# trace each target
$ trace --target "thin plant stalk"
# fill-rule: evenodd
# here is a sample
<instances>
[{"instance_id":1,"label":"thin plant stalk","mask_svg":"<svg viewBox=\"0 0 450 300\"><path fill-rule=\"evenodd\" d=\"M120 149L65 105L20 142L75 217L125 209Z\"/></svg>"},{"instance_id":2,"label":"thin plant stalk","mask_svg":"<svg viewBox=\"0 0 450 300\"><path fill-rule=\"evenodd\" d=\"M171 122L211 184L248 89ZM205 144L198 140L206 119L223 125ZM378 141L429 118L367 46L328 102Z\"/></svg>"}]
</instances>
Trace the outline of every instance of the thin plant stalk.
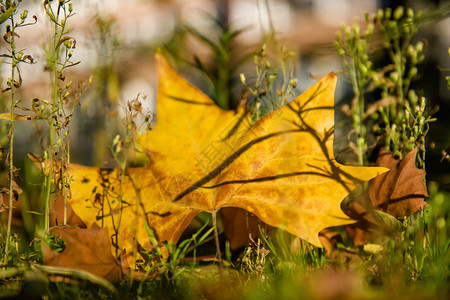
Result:
<instances>
[{"instance_id":1,"label":"thin plant stalk","mask_svg":"<svg viewBox=\"0 0 450 300\"><path fill-rule=\"evenodd\" d=\"M50 120L49 125L49 151L47 152L48 164L48 173L46 177L45 207L44 218L44 228L47 233L49 229L50 196L51 192L53 170L54 166L53 163L54 157L53 153L55 141L54 130L55 132L55 123L53 119L53 115L56 107L56 115L59 111L58 94L58 71L57 64L59 60L58 45L59 38L58 37L58 24L59 23L55 22L54 29L54 33L53 44L50 52L52 63L52 79L53 83L52 108ZM56 20L59 20L59 15L60 9L58 5ZM64 203L64 215L66 215L66 203ZM53 12L49 4L49 9L53 15ZM58 122L58 118L56 116L55 121Z\"/></svg>"},{"instance_id":2,"label":"thin plant stalk","mask_svg":"<svg viewBox=\"0 0 450 300\"><path fill-rule=\"evenodd\" d=\"M55 22L54 29L54 35L52 52L51 52L53 59L53 72L52 76L53 82L53 104L54 112L56 109L56 125L51 119L50 128L50 157L49 155L50 163L50 169L49 176L52 176L53 168L54 153L55 133L55 125L59 126L59 120L57 116L60 110L58 98L58 65L59 57L58 44L57 44L59 40L58 35L58 24L59 23ZM46 199L46 216L47 222L49 225L49 193ZM60 6L58 5L56 20L59 20ZM64 214L66 214L66 204L64 201ZM51 187L51 180L49 180L49 187ZM46 230L50 229L46 226Z\"/></svg>"},{"instance_id":3,"label":"thin plant stalk","mask_svg":"<svg viewBox=\"0 0 450 300\"><path fill-rule=\"evenodd\" d=\"M365 128L363 122L363 115L365 110L364 94L364 87L358 79L357 75L357 71L354 60L351 63L351 75L353 90L355 96L356 102L355 112L353 115L354 129L355 127L357 138L356 136L357 153L358 165L364 165L364 156L365 134Z\"/></svg>"},{"instance_id":4,"label":"thin plant stalk","mask_svg":"<svg viewBox=\"0 0 450 300\"><path fill-rule=\"evenodd\" d=\"M121 225L123 214L123 208L124 210L123 203L124 186L124 182L126 171L125 164L124 162L121 168L120 179L119 195L118 200L120 203L120 207L118 220L117 231L117 240L116 238L117 245L120 245L120 238L121 238L120 234L120 230L119 230ZM117 247L116 249L116 256L118 256L118 252L119 250Z\"/></svg>"},{"instance_id":5,"label":"thin plant stalk","mask_svg":"<svg viewBox=\"0 0 450 300\"><path fill-rule=\"evenodd\" d=\"M216 251L216 253L218 257L218 261L220 273L222 273L222 267L223 269L222 262L222 257L220 248L219 237L217 226L217 212L215 209L212 213L212 223L214 230L214 236Z\"/></svg>"},{"instance_id":6,"label":"thin plant stalk","mask_svg":"<svg viewBox=\"0 0 450 300\"><path fill-rule=\"evenodd\" d=\"M14 98L15 92L15 70L17 62L15 56L15 40L14 35L11 35L11 67L10 94L10 103L11 107L10 118L10 128L9 132L10 138L9 161L9 205L7 226L7 230L5 246L5 251L4 262L6 265L8 258L9 248L9 244L11 233L12 220L14 193L14 179L14 157L13 153L14 148L15 120L14 109L16 105ZM14 28L14 20L11 16L11 27Z\"/></svg>"},{"instance_id":7,"label":"thin plant stalk","mask_svg":"<svg viewBox=\"0 0 450 300\"><path fill-rule=\"evenodd\" d=\"M119 214L117 222L116 239L116 245L120 245L120 227L122 222L124 205L123 205L124 185L127 171L126 170L127 162L126 151L127 150L123 147L127 145L120 140L120 135L117 135L113 141L113 144L111 148L113 156L116 162L120 167L120 173L118 174L119 184L119 193L117 197L117 201L119 201L120 208L119 209ZM118 257L120 249L116 248L116 255Z\"/></svg>"},{"instance_id":8,"label":"thin plant stalk","mask_svg":"<svg viewBox=\"0 0 450 300\"><path fill-rule=\"evenodd\" d=\"M16 22L14 20L14 16L17 12L18 3L5 2L1 1L2 9L2 15L3 19L0 23L10 20L11 24L10 26L6 26L7 32L3 37L5 41L10 47L10 55L6 54L0 55L3 57L7 57L11 59L11 75L7 82L7 87L4 91L10 90L10 112L9 119L10 123L8 132L9 142L8 164L9 164L8 176L9 182L9 203L7 225L5 246L4 253L4 264L8 264L8 255L10 251L11 230L12 224L14 195L15 189L15 183L14 178L16 171L14 164L14 148L15 126L16 117L15 112L16 107L19 102L15 100L15 95L16 89L20 87L22 81L18 65L22 62L27 62L33 65L33 58L29 55L24 56L22 52L17 50L15 38L20 36L15 32L17 28L34 24L32 23L24 23L27 17L28 11L24 10L20 15L20 21ZM16 241L16 248L18 253L18 247ZM6 7L7 12L3 12ZM18 81L16 83L16 77L18 77ZM35 20L37 20L35 16L33 16Z\"/></svg>"},{"instance_id":9,"label":"thin plant stalk","mask_svg":"<svg viewBox=\"0 0 450 300\"><path fill-rule=\"evenodd\" d=\"M63 101L68 97L69 93L64 94L71 85L71 82L64 88L59 88L59 80L64 77L63 72L64 69L78 64L69 62L72 53L68 49L72 47L65 44L70 38L66 36L66 22L68 18L72 16L72 6L70 1L62 2L58 2L56 13L54 12L50 3L45 0L44 7L47 15L54 24L53 42L48 55L51 68L51 73L53 89L51 112L47 120L49 124L49 150L46 156L48 160L48 173L46 177L45 206L45 230L48 231L49 227L49 215L51 189L55 174L55 163L56 147L60 146L68 135L70 128L70 121L71 115L67 115L63 106ZM66 146L62 146L61 148L65 156L61 170L66 167L65 174L61 174L62 183L61 187L64 200L63 225L67 224L67 203L70 192L69 188L70 180L68 165L70 161L69 143L68 140ZM63 44L66 48L65 62L59 64L61 48ZM68 119L67 125L63 125L59 115ZM65 4L68 4L69 14L66 10ZM68 127L65 131L63 127ZM71 109L73 114L74 108Z\"/></svg>"},{"instance_id":10,"label":"thin plant stalk","mask_svg":"<svg viewBox=\"0 0 450 300\"><path fill-rule=\"evenodd\" d=\"M63 189L64 193L64 203L63 220L63 224L66 225L67 223L67 211L68 199L70 191L70 140L68 137L67 144L67 148L65 154L65 159L66 171L64 185ZM70 121L68 124L68 127L67 131L69 137L70 135Z\"/></svg>"}]
</instances>

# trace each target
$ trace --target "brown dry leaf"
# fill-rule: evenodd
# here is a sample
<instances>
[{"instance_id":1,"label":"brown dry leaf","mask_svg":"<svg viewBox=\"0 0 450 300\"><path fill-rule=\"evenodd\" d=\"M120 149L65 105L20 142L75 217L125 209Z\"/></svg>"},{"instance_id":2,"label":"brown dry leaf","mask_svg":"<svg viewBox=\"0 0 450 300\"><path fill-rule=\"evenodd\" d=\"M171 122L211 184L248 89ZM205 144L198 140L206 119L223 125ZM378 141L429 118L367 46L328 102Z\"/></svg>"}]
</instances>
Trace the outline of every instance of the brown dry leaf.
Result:
<instances>
[{"instance_id":1,"label":"brown dry leaf","mask_svg":"<svg viewBox=\"0 0 450 300\"><path fill-rule=\"evenodd\" d=\"M41 169L45 176L46 176L49 174L50 166L50 161L48 158L46 159L36 154L32 153L27 153L28 158L39 168ZM61 167L61 163L59 161L54 164L54 170L56 170Z\"/></svg>"},{"instance_id":2,"label":"brown dry leaf","mask_svg":"<svg viewBox=\"0 0 450 300\"><path fill-rule=\"evenodd\" d=\"M337 244L338 242L342 242L342 239L339 233L333 230L329 229L322 229L319 234L319 238L326 252L329 257L335 257L337 252Z\"/></svg>"},{"instance_id":3,"label":"brown dry leaf","mask_svg":"<svg viewBox=\"0 0 450 300\"><path fill-rule=\"evenodd\" d=\"M259 234L259 227L264 228L267 226L254 215L242 209L234 207L225 207L220 210L221 221L224 233L230 241L230 246L231 250L235 250L245 246L250 242L249 236L257 237Z\"/></svg>"},{"instance_id":4,"label":"brown dry leaf","mask_svg":"<svg viewBox=\"0 0 450 300\"><path fill-rule=\"evenodd\" d=\"M342 204L342 208L347 215L353 219L358 220L358 222L351 224L345 226L346 233L350 239L354 244L359 246L364 245L372 240L375 236L382 236L385 232L383 228L378 224L375 218L375 210L370 199L368 190L366 189L349 201L349 199L345 199Z\"/></svg>"},{"instance_id":5,"label":"brown dry leaf","mask_svg":"<svg viewBox=\"0 0 450 300\"><path fill-rule=\"evenodd\" d=\"M9 207L9 202L10 192L9 188L4 188L0 187L0 212L8 211ZM23 191L18 184L14 181L12 182L13 192L13 199L16 203L19 199L19 196ZM17 207L13 207L14 210Z\"/></svg>"},{"instance_id":6,"label":"brown dry leaf","mask_svg":"<svg viewBox=\"0 0 450 300\"><path fill-rule=\"evenodd\" d=\"M411 151L401 160L395 159L390 151L384 149L380 150L377 160L377 166L386 167L391 170L374 178L369 188L369 192L370 198L374 207L397 218L409 217L412 214L426 205L424 200L428 195L426 186L424 181L425 175L425 171L416 167L415 162L417 151L417 147Z\"/></svg>"},{"instance_id":7,"label":"brown dry leaf","mask_svg":"<svg viewBox=\"0 0 450 300\"><path fill-rule=\"evenodd\" d=\"M336 162L333 152L334 110L334 94L337 76L332 72L287 105L272 112L251 125L249 116L242 110L237 113L220 109L209 98L179 75L159 53L157 63L159 82L157 105L157 119L154 129L136 139L152 161L148 167L127 169L123 175L120 169L110 170L71 164L71 173L76 179L71 186L72 196L70 204L75 212L89 226L96 223L109 229L114 241L129 252L133 245L134 237L146 249L152 248L144 226L146 222L159 240L175 243L196 214L202 211L215 213L224 207L238 207L246 210L257 216L266 224L277 227L283 226L287 231L304 239L317 246L321 246L318 233L322 228L353 223L340 209L341 200L359 184L387 170L383 168L345 166Z\"/></svg>"},{"instance_id":8,"label":"brown dry leaf","mask_svg":"<svg viewBox=\"0 0 450 300\"><path fill-rule=\"evenodd\" d=\"M64 197L60 191L58 191L53 199L51 199L50 214L50 226L58 226L63 224L64 208ZM75 225L80 228L86 228L86 224L80 219L78 215L75 214L72 208L69 203L67 203L66 212L67 224Z\"/></svg>"},{"instance_id":9,"label":"brown dry leaf","mask_svg":"<svg viewBox=\"0 0 450 300\"><path fill-rule=\"evenodd\" d=\"M111 252L111 241L107 229L99 227L95 222L89 229L69 228L52 228L51 231L54 235L63 239L65 243L65 249L60 253L53 250L46 244L42 241L42 251L44 264L46 265L86 271L113 282L121 280L122 276L122 269L115 259Z\"/></svg>"},{"instance_id":10,"label":"brown dry leaf","mask_svg":"<svg viewBox=\"0 0 450 300\"><path fill-rule=\"evenodd\" d=\"M380 107L388 107L391 103L395 103L397 100L397 98L392 96L388 96L368 105L365 112L363 116L363 120L364 119L368 117L374 113L377 112ZM355 107L357 106L352 106Z\"/></svg>"},{"instance_id":11,"label":"brown dry leaf","mask_svg":"<svg viewBox=\"0 0 450 300\"><path fill-rule=\"evenodd\" d=\"M368 189L356 197L350 202L344 202L343 210L351 217L359 222L352 224L346 226L346 232L355 245L364 245L377 238L396 230L395 220L390 220L392 217L400 219L409 216L426 205L424 200L428 195L425 183L424 184L425 171L415 166L415 159L417 152L417 147L411 151L401 160L395 159L390 151L384 149L380 150L376 165L390 168L390 171L382 174L370 181Z\"/></svg>"}]
</instances>

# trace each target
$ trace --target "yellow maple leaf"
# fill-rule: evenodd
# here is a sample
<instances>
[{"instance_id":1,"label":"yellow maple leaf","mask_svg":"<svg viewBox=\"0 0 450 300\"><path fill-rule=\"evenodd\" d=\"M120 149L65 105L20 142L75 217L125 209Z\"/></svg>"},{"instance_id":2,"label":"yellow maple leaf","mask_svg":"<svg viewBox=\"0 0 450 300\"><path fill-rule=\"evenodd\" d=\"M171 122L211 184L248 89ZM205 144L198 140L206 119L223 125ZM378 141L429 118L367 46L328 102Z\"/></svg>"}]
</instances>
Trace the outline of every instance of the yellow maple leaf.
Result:
<instances>
[{"instance_id":1,"label":"yellow maple leaf","mask_svg":"<svg viewBox=\"0 0 450 300\"><path fill-rule=\"evenodd\" d=\"M146 221L160 241L176 242L185 228L199 212L206 211L214 214L223 207L239 207L251 212L267 224L278 227L283 226L287 231L304 239L316 246L321 246L317 233L324 228L354 222L341 211L340 204L344 197L358 185L387 170L386 168L345 166L337 163L333 155L334 107L334 94L337 78L332 72L291 102L263 117L252 126L244 110L237 113L220 109L209 98L179 75L159 53L156 58L159 79L156 122L154 129L136 138L151 160L148 167L127 169L124 175L119 169L109 170L71 164L70 171L76 179L71 185L72 197L69 202L75 212L89 227L93 222L113 230L116 243L122 248L132 249L134 237L145 249L151 247L145 228Z\"/></svg>"}]
</instances>

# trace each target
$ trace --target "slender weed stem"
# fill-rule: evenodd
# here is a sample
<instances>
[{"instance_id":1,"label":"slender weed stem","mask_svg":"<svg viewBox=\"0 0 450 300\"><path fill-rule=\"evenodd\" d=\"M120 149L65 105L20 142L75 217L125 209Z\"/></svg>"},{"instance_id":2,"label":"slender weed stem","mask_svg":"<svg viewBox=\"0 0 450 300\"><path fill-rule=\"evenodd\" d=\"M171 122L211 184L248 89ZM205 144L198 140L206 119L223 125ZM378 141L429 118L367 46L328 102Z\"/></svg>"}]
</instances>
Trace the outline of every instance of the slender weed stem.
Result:
<instances>
[{"instance_id":1,"label":"slender weed stem","mask_svg":"<svg viewBox=\"0 0 450 300\"><path fill-rule=\"evenodd\" d=\"M222 260L222 256L220 248L219 237L217 225L217 212L215 209L212 213L212 223L214 230L214 237L216 250L216 254L218 258L219 270L221 274L223 270Z\"/></svg>"},{"instance_id":2,"label":"slender weed stem","mask_svg":"<svg viewBox=\"0 0 450 300\"><path fill-rule=\"evenodd\" d=\"M16 175L17 170L14 165L14 148L15 128L16 116L15 112L17 105L20 102L15 99L16 95L16 90L22 85L22 80L19 68L19 64L23 62L32 64L34 63L33 58L29 55L24 55L22 50L17 50L16 39L20 36L15 32L18 28L34 24L32 23L25 23L29 11L24 10L20 15L20 20L15 21L14 17L17 13L20 0L18 4L14 2L5 2L1 1L2 11L7 10L2 15L4 18L2 22L9 20L11 25L6 25L6 34L3 35L3 38L10 48L9 50L9 54L3 54L0 56L10 58L11 74L7 82L7 87L1 92L10 91L10 104L9 127L8 133L9 141L8 165L9 195L7 228L5 246L4 264L8 264L8 257L10 249L11 230L15 196L17 186L14 179Z\"/></svg>"},{"instance_id":3,"label":"slender weed stem","mask_svg":"<svg viewBox=\"0 0 450 300\"><path fill-rule=\"evenodd\" d=\"M52 40L47 50L47 60L51 71L52 93L52 100L50 106L50 112L45 119L46 119L49 126L49 145L45 157L47 173L45 183L46 187L43 201L45 206L44 219L44 226L46 231L49 231L50 207L50 199L52 192L52 187L60 188L64 200L63 225L67 224L67 213L68 199L70 196L70 176L69 172L70 156L70 146L69 137L71 120L75 107L78 103L79 99L79 94L74 97L75 100L70 111L66 108L69 99L72 82L66 84L62 87L60 83L65 81L65 69L77 65L79 62L74 63L70 61L72 54L76 42L74 38L67 36L70 30L67 29L67 22L70 17L74 15L73 13L71 0L67 0L56 3L52 3L46 0L43 5L46 14L50 21L54 26ZM60 163L56 163L57 157L61 157ZM54 185L59 182L59 186Z\"/></svg>"},{"instance_id":4,"label":"slender weed stem","mask_svg":"<svg viewBox=\"0 0 450 300\"><path fill-rule=\"evenodd\" d=\"M10 43L11 49L11 66L10 91L10 105L11 109L10 116L10 123L9 136L10 140L9 159L9 207L8 212L7 231L5 245L5 249L4 264L7 264L8 259L11 231L12 215L13 211L14 189L14 145L15 123L15 115L14 115L16 103L15 100L15 85L14 87L15 79L15 71L17 62L15 56L16 49L15 42L14 34L12 34ZM14 28L14 20L12 15L11 18L11 27Z\"/></svg>"}]
</instances>

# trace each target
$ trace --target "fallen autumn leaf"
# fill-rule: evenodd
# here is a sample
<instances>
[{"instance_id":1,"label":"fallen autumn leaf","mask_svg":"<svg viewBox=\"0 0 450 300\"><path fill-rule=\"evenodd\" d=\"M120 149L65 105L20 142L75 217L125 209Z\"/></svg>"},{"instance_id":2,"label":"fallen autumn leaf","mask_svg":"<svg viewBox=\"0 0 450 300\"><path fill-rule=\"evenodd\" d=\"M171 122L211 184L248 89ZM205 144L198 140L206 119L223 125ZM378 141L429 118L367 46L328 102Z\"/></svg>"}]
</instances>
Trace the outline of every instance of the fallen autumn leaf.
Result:
<instances>
[{"instance_id":1,"label":"fallen autumn leaf","mask_svg":"<svg viewBox=\"0 0 450 300\"><path fill-rule=\"evenodd\" d=\"M320 230L327 227L353 223L340 209L341 200L359 184L387 170L383 168L343 166L336 161L333 154L334 108L334 94L337 78L332 72L290 103L266 115L251 126L249 115L242 109L237 112L220 110L209 98L179 75L159 53L157 59L159 82L157 105L157 120L154 129L137 137L137 141L152 160L148 167L127 169L124 175L119 169L110 170L71 164L71 174L76 178L71 187L73 197L68 201L75 212L89 227L94 223L110 229L116 243L130 251L134 237L145 249L152 248L143 224L148 223L158 240L175 243L196 214L202 211L214 214L223 207L239 207L254 214L267 224L277 227L283 226L287 231L304 239L317 246L321 246L318 236Z\"/></svg>"}]
</instances>

